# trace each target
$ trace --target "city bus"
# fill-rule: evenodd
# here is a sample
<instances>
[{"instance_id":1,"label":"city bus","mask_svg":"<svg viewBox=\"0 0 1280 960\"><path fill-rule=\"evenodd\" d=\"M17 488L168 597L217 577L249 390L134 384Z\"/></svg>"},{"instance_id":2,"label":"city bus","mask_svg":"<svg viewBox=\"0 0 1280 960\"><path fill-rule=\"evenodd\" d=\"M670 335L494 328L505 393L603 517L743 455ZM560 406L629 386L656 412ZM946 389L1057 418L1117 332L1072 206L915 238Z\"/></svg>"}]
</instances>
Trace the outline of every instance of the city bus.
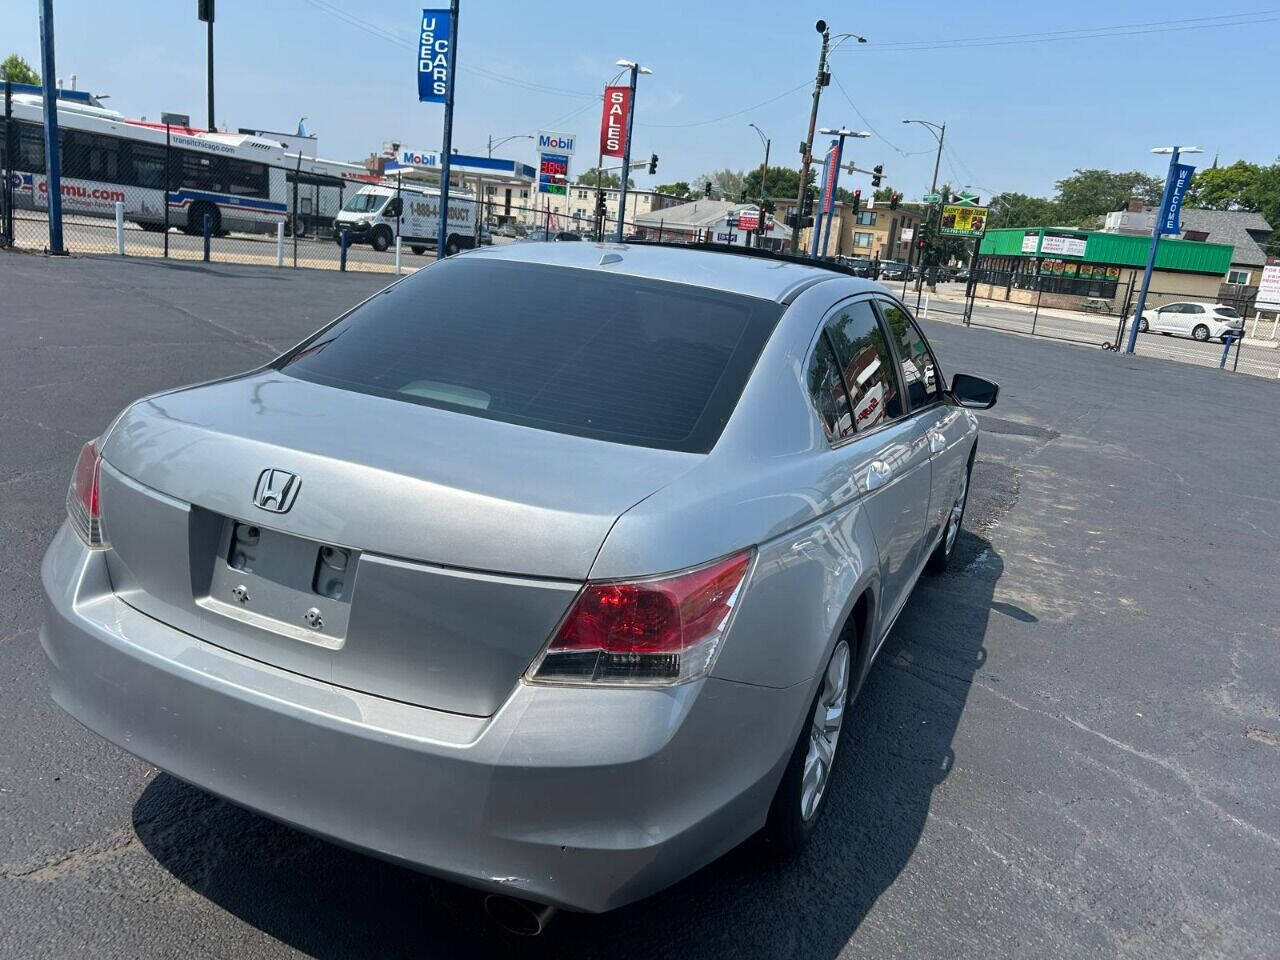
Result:
<instances>
[{"instance_id":1,"label":"city bus","mask_svg":"<svg viewBox=\"0 0 1280 960\"><path fill-rule=\"evenodd\" d=\"M212 232L273 233L288 214L293 184L290 167L299 172L304 167L316 185L322 179L335 195L326 201L330 219L339 207L343 184L316 169L317 161L288 156L280 142L249 134L210 132L127 119L118 112L83 102L58 100L62 206L65 215L114 217L116 201L123 204L125 218L148 230L164 230L167 204L169 224L194 235L202 232L205 214L210 217ZM14 155L6 159L13 186L13 208L42 211L48 208L44 150L43 101L40 95L21 93L12 96L12 129L7 138Z\"/></svg>"}]
</instances>

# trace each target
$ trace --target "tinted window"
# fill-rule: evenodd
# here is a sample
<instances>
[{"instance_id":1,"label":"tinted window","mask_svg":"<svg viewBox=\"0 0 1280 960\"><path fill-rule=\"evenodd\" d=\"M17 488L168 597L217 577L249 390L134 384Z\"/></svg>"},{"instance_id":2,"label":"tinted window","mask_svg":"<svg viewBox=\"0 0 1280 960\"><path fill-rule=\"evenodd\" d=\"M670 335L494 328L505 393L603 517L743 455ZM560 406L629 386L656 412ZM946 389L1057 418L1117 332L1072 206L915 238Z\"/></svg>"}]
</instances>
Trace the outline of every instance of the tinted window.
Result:
<instances>
[{"instance_id":1,"label":"tinted window","mask_svg":"<svg viewBox=\"0 0 1280 960\"><path fill-rule=\"evenodd\" d=\"M227 192L238 195L253 196L266 196L268 192L267 168L264 164L231 158L226 161Z\"/></svg>"},{"instance_id":2,"label":"tinted window","mask_svg":"<svg viewBox=\"0 0 1280 960\"><path fill-rule=\"evenodd\" d=\"M903 410L892 368L892 354L874 310L868 301L860 301L843 308L826 324L826 332L842 372L844 382L852 400L856 429L862 431L902 414Z\"/></svg>"},{"instance_id":3,"label":"tinted window","mask_svg":"<svg viewBox=\"0 0 1280 960\"><path fill-rule=\"evenodd\" d=\"M829 441L848 436L854 432L848 399L838 367L826 335L820 337L811 358L807 378L811 398L825 429Z\"/></svg>"},{"instance_id":4,"label":"tinted window","mask_svg":"<svg viewBox=\"0 0 1280 960\"><path fill-rule=\"evenodd\" d=\"M26 172L45 172L45 160L43 134L43 127L28 123L18 123L17 128L17 147L15 153L15 167Z\"/></svg>"},{"instance_id":5,"label":"tinted window","mask_svg":"<svg viewBox=\"0 0 1280 960\"><path fill-rule=\"evenodd\" d=\"M282 360L280 368L295 376L339 387L555 431L641 445L706 453L715 444L782 309L775 303L690 286L575 269L463 257L435 264L380 294Z\"/></svg>"},{"instance_id":6,"label":"tinted window","mask_svg":"<svg viewBox=\"0 0 1280 960\"><path fill-rule=\"evenodd\" d=\"M134 142L131 146L130 153L133 172L133 182L142 187L160 189L164 188L164 168L165 148L159 145Z\"/></svg>"},{"instance_id":7,"label":"tinted window","mask_svg":"<svg viewBox=\"0 0 1280 960\"><path fill-rule=\"evenodd\" d=\"M895 304L882 301L880 307L898 345L898 351L901 361L902 379L912 407L921 407L940 398L942 385L937 366L925 339L907 313Z\"/></svg>"}]
</instances>

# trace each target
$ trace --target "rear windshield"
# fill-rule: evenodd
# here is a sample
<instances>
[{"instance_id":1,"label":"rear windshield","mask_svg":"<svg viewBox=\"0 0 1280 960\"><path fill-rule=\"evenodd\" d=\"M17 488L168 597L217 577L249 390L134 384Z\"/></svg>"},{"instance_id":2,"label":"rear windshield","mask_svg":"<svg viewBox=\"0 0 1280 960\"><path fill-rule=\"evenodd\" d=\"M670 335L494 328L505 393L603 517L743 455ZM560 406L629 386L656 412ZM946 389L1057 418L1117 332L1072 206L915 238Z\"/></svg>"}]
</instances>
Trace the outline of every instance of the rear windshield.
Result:
<instances>
[{"instance_id":1,"label":"rear windshield","mask_svg":"<svg viewBox=\"0 0 1280 960\"><path fill-rule=\"evenodd\" d=\"M707 452L714 446L782 309L777 303L680 284L621 276L594 271L462 256L436 264L387 289L280 360L279 368L290 375L327 385L574 435L682 451Z\"/></svg>"},{"instance_id":2,"label":"rear windshield","mask_svg":"<svg viewBox=\"0 0 1280 960\"><path fill-rule=\"evenodd\" d=\"M1218 315L1230 318L1239 318L1241 315L1232 307L1221 306L1215 307L1215 311Z\"/></svg>"}]
</instances>

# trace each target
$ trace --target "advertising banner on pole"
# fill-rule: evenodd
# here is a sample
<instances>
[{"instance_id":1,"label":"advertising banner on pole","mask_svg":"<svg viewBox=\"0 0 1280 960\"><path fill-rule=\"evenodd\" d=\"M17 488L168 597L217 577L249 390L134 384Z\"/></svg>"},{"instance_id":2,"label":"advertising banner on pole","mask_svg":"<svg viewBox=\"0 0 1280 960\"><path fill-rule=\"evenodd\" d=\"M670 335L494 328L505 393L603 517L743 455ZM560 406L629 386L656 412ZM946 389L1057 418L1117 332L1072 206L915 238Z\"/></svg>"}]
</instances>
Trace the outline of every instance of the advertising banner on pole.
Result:
<instances>
[{"instance_id":1,"label":"advertising banner on pole","mask_svg":"<svg viewBox=\"0 0 1280 960\"><path fill-rule=\"evenodd\" d=\"M450 69L452 62L452 28L450 10L424 9L421 16L418 52L418 85L420 102L445 103Z\"/></svg>"},{"instance_id":2,"label":"advertising banner on pole","mask_svg":"<svg viewBox=\"0 0 1280 960\"><path fill-rule=\"evenodd\" d=\"M821 211L828 215L832 212L834 200L834 191L839 161L837 155L838 141L832 140L824 160L823 191L821 205Z\"/></svg>"},{"instance_id":3,"label":"advertising banner on pole","mask_svg":"<svg viewBox=\"0 0 1280 960\"><path fill-rule=\"evenodd\" d=\"M987 216L987 208L960 204L944 205L939 231L940 235L972 238L984 236Z\"/></svg>"},{"instance_id":4,"label":"advertising banner on pole","mask_svg":"<svg viewBox=\"0 0 1280 960\"><path fill-rule=\"evenodd\" d=\"M629 86L606 86L604 93L604 105L602 115L600 141L600 155L621 158L624 154L628 115L631 107L631 95Z\"/></svg>"},{"instance_id":5,"label":"advertising banner on pole","mask_svg":"<svg viewBox=\"0 0 1280 960\"><path fill-rule=\"evenodd\" d=\"M1181 234L1180 211L1186 191L1190 184L1195 167L1187 164L1176 164L1172 166L1164 194L1158 218L1159 230L1160 234Z\"/></svg>"}]
</instances>

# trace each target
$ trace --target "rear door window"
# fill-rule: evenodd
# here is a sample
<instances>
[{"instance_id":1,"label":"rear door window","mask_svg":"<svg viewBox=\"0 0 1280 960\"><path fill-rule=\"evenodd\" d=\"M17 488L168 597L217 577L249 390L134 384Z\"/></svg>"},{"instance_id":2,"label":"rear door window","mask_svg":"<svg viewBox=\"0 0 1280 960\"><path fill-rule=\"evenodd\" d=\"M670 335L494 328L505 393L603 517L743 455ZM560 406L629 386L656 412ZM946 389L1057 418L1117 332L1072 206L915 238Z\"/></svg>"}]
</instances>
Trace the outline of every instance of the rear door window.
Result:
<instances>
[{"instance_id":1,"label":"rear door window","mask_svg":"<svg viewBox=\"0 0 1280 960\"><path fill-rule=\"evenodd\" d=\"M811 357L807 377L809 391L815 408L824 427L828 440L833 441L853 435L854 429L849 401L840 371L828 339L825 334L819 338Z\"/></svg>"},{"instance_id":2,"label":"rear door window","mask_svg":"<svg viewBox=\"0 0 1280 960\"><path fill-rule=\"evenodd\" d=\"M906 311L895 303L883 300L878 304L897 345L901 368L902 380L912 408L917 409L940 399L942 395L942 385L940 373L926 339Z\"/></svg>"},{"instance_id":3,"label":"rear door window","mask_svg":"<svg viewBox=\"0 0 1280 960\"><path fill-rule=\"evenodd\" d=\"M900 416L904 413L897 380L893 371L893 354L878 318L869 301L861 300L841 308L826 324L825 335L829 340L840 368L845 387L852 403L855 429L861 432Z\"/></svg>"},{"instance_id":4,"label":"rear door window","mask_svg":"<svg viewBox=\"0 0 1280 960\"><path fill-rule=\"evenodd\" d=\"M281 360L280 369L293 376L342 388L560 432L672 450L708 452L718 439L783 308L773 302L681 284L578 269L465 256L438 263L379 294Z\"/></svg>"}]
</instances>

